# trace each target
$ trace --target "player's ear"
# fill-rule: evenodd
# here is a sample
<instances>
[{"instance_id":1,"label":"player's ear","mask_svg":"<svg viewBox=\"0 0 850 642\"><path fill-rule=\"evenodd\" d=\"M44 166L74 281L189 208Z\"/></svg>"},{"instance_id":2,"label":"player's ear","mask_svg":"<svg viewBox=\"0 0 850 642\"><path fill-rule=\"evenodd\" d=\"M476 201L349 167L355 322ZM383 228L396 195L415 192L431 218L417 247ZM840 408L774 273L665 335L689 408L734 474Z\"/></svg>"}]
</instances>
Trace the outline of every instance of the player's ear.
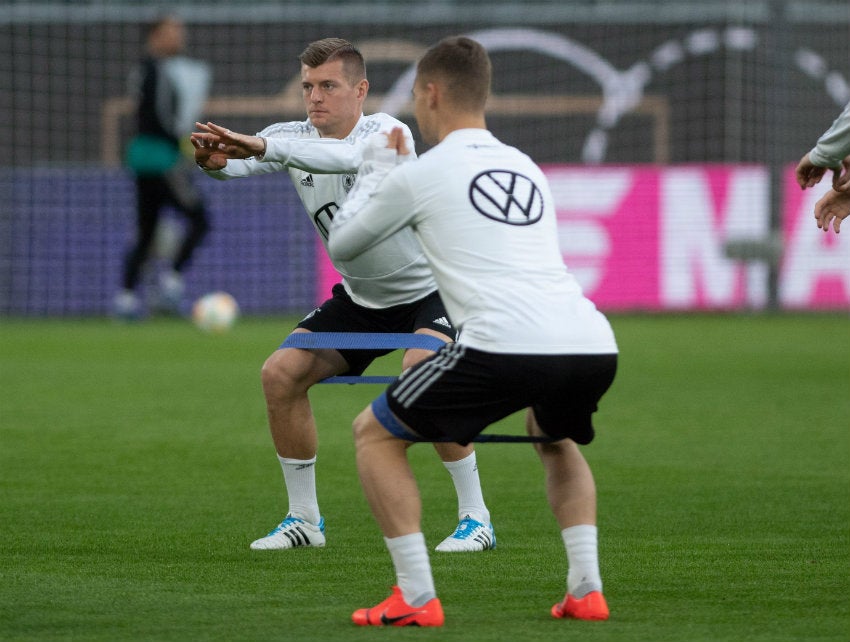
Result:
<instances>
[{"instance_id":1,"label":"player's ear","mask_svg":"<svg viewBox=\"0 0 850 642\"><path fill-rule=\"evenodd\" d=\"M362 79L358 84L358 88L357 95L359 99L365 99L368 92L369 87L369 83L367 79Z\"/></svg>"},{"instance_id":2,"label":"player's ear","mask_svg":"<svg viewBox=\"0 0 850 642\"><path fill-rule=\"evenodd\" d=\"M441 95L441 87L437 84L433 82L427 82L425 89L428 108L434 108L439 103Z\"/></svg>"}]
</instances>

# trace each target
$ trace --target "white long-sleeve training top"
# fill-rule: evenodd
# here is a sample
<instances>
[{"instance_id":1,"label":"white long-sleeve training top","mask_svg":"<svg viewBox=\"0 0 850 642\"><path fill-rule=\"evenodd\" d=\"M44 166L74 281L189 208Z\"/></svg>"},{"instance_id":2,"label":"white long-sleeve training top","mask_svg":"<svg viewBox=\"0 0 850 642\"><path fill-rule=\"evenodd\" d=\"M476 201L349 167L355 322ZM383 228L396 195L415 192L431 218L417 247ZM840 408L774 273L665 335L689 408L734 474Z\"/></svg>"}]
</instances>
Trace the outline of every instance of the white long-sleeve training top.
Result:
<instances>
[{"instance_id":1,"label":"white long-sleeve training top","mask_svg":"<svg viewBox=\"0 0 850 642\"><path fill-rule=\"evenodd\" d=\"M415 149L410 129L400 121L386 114L378 113L361 117L349 136L343 140L322 138L309 120L277 123L269 126L256 135L266 139L266 152L263 159L229 160L223 170L205 170L209 176L222 180L286 171L313 225L326 247L331 221L354 185L358 169L363 161L363 150L369 137L379 132L388 132L395 127L402 127L409 149ZM331 260L342 277L344 287L355 302L368 308L385 308L419 300L436 289L436 284L423 252L411 230L405 229L387 237L369 251L347 260ZM391 206L387 218L393 218L396 208Z\"/></svg>"},{"instance_id":2,"label":"white long-sleeve training top","mask_svg":"<svg viewBox=\"0 0 850 642\"><path fill-rule=\"evenodd\" d=\"M333 221L328 248L333 260L350 261L380 244L386 237L404 229L413 229L429 260L451 320L460 330L459 342L487 352L530 354L612 354L618 350L609 322L584 295L574 276L567 271L560 252L554 201L543 172L527 155L500 142L485 129L456 130L417 160L397 164L396 151L387 149L385 137L373 138L352 193Z\"/></svg>"}]
</instances>

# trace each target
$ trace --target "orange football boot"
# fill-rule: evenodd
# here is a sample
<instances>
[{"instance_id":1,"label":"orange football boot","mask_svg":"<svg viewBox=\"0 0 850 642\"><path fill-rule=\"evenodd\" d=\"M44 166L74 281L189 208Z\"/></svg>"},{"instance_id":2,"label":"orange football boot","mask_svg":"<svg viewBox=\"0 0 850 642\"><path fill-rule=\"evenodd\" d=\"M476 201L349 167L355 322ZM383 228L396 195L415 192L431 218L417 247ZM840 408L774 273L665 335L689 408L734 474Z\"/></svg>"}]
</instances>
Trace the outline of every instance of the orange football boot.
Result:
<instances>
[{"instance_id":1,"label":"orange football boot","mask_svg":"<svg viewBox=\"0 0 850 642\"><path fill-rule=\"evenodd\" d=\"M392 589L392 595L379 604L371 608L359 609L352 614L352 621L359 626L442 626L444 622L444 614L439 598L433 598L420 607L412 607L406 603L399 588L395 585Z\"/></svg>"},{"instance_id":2,"label":"orange football boot","mask_svg":"<svg viewBox=\"0 0 850 642\"><path fill-rule=\"evenodd\" d=\"M609 609L606 601L602 593L598 591L593 591L581 598L576 598L568 593L562 602L554 605L551 610L552 616L556 618L570 618L582 620L591 620L600 621L609 619Z\"/></svg>"}]
</instances>

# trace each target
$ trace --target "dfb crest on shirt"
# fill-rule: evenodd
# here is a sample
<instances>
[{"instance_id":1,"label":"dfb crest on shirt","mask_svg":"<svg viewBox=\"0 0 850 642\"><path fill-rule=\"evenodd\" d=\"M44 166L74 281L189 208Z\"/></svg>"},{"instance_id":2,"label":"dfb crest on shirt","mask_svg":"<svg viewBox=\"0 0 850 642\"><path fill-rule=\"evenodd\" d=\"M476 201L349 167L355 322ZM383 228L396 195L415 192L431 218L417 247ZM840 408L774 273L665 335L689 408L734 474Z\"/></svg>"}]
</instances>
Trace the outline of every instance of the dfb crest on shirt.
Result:
<instances>
[{"instance_id":1,"label":"dfb crest on shirt","mask_svg":"<svg viewBox=\"0 0 850 642\"><path fill-rule=\"evenodd\" d=\"M476 175L471 182L469 190L469 198L475 209L487 218L511 225L529 225L537 222L542 217L544 205L541 191L531 179L521 174L507 170L487 170Z\"/></svg>"},{"instance_id":2,"label":"dfb crest on shirt","mask_svg":"<svg viewBox=\"0 0 850 642\"><path fill-rule=\"evenodd\" d=\"M316 229L323 238L327 239L329 236L329 231L334 215L339 208L339 206L334 202L329 202L318 209L313 215L313 221Z\"/></svg>"},{"instance_id":3,"label":"dfb crest on shirt","mask_svg":"<svg viewBox=\"0 0 850 642\"><path fill-rule=\"evenodd\" d=\"M342 178L343 184L343 188L347 194L352 188L355 182L356 174L345 174Z\"/></svg>"}]
</instances>

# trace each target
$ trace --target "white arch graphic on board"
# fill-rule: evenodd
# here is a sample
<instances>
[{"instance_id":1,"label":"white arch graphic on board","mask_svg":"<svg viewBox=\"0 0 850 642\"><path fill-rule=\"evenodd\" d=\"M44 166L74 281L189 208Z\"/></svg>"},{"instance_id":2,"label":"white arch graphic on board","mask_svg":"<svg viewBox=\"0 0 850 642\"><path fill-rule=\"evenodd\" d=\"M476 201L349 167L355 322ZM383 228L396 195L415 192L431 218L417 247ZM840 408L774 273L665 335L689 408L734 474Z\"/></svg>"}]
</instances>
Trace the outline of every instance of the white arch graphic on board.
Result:
<instances>
[{"instance_id":1,"label":"white arch graphic on board","mask_svg":"<svg viewBox=\"0 0 850 642\"><path fill-rule=\"evenodd\" d=\"M825 60L820 55L808 48L800 48L795 53L794 59L798 69L813 80L823 82L825 91L836 104L843 108L850 100L850 84L845 76L840 72L829 69Z\"/></svg>"},{"instance_id":2,"label":"white arch graphic on board","mask_svg":"<svg viewBox=\"0 0 850 642\"><path fill-rule=\"evenodd\" d=\"M598 120L611 126L615 125L619 118L640 103L643 93L643 83L630 71L621 72L593 50L564 36L532 29L516 28L478 30L467 35L479 42L489 51L531 50L569 63L595 80L602 90L603 102L597 115ZM380 110L392 115L397 114L408 99L413 86L416 68L414 63L401 75L387 93L381 106Z\"/></svg>"},{"instance_id":3,"label":"white arch graphic on board","mask_svg":"<svg viewBox=\"0 0 850 642\"><path fill-rule=\"evenodd\" d=\"M734 50L752 50L757 46L758 36L754 28L731 26L721 30L712 28L698 29L680 39L668 41L653 49L648 61L640 60L626 70L618 70L595 51L562 35L533 29L517 28L488 29L466 34L482 44L488 51L531 50L569 63L595 80L602 90L602 104L597 114L597 125L588 135L583 146L582 161L588 163L603 162L607 151L608 131L617 125L621 117L631 111L641 102L645 88L655 74L662 73L691 57L713 54L723 47ZM823 58L809 49L799 49L794 56L799 70L815 80L822 80L827 94L841 107L850 100L850 86L842 73L828 70ZM397 79L384 98L380 110L395 116L408 100L415 76L415 62Z\"/></svg>"}]
</instances>

